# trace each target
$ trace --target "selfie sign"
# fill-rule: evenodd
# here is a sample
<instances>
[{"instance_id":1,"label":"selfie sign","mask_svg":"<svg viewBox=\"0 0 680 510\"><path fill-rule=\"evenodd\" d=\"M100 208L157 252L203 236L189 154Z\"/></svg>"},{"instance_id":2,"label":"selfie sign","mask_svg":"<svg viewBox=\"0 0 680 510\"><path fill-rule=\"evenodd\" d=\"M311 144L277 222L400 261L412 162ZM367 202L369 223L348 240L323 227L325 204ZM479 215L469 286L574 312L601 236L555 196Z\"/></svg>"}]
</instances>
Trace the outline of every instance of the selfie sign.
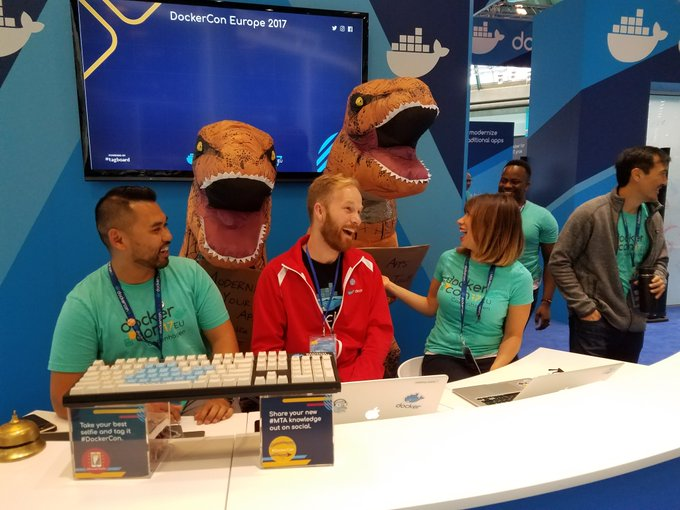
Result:
<instances>
[{"instance_id":1,"label":"selfie sign","mask_svg":"<svg viewBox=\"0 0 680 510\"><path fill-rule=\"evenodd\" d=\"M166 427L169 422L168 411L161 413L146 413L144 405L123 407L97 407L77 409L69 409L70 420L73 473L75 479L88 479L146 477L150 475L160 460L160 453L168 440L155 439L159 431Z\"/></svg>"}]
</instances>

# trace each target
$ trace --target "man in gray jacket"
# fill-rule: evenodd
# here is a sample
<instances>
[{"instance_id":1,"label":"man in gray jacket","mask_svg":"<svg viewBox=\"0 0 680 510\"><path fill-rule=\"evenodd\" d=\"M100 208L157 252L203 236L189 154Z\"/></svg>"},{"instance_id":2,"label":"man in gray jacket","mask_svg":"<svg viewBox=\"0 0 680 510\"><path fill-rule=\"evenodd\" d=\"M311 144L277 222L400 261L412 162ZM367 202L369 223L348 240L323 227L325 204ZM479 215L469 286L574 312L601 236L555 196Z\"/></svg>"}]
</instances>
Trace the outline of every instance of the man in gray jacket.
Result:
<instances>
[{"instance_id":1,"label":"man in gray jacket","mask_svg":"<svg viewBox=\"0 0 680 510\"><path fill-rule=\"evenodd\" d=\"M653 268L654 276L648 288L657 300L666 290L668 256L663 231L663 221L659 213L658 191L667 183L669 156L656 147L642 146L625 149L619 156L616 163L617 187L609 193L595 198L578 207L566 222L551 255L549 266L557 286L567 302L569 310L570 351L636 363L642 348L647 315L640 311L635 297L638 269L642 267Z\"/></svg>"}]
</instances>

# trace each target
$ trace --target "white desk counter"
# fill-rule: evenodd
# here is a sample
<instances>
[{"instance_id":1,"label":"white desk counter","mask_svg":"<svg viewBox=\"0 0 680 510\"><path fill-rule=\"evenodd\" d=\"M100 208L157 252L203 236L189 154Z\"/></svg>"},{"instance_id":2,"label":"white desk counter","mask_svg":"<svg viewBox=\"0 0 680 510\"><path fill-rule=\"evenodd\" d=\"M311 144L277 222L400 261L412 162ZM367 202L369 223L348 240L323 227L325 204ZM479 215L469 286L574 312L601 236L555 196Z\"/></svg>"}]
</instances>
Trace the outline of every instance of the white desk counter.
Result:
<instances>
[{"instance_id":1,"label":"white desk counter","mask_svg":"<svg viewBox=\"0 0 680 510\"><path fill-rule=\"evenodd\" d=\"M460 399L446 396L448 408L435 414L335 426L335 462L334 466L264 470L259 468L259 434L245 434L248 416L242 413L221 424L202 427L211 437L175 441L169 456L149 479L111 480L73 480L71 471L69 442L49 442L45 450L30 459L0 465L2 485L2 508L18 510L48 507L52 510L85 508L110 509L225 509L233 510L274 508L278 510L333 509L464 508L525 498L604 480L621 480L605 507L621 507L617 490L629 479L613 478L670 460L660 468L671 482L651 490L680 498L676 475L680 469L680 423L680 354L651 367L624 365L609 380L544 396L477 409ZM548 349L541 349L505 368L457 384L472 384L544 374L549 368L578 369L612 362ZM635 506L646 507L646 485L633 495Z\"/></svg>"},{"instance_id":2,"label":"white desk counter","mask_svg":"<svg viewBox=\"0 0 680 510\"><path fill-rule=\"evenodd\" d=\"M414 417L335 426L335 466L298 469L263 470L257 467L259 438L255 435L236 438L227 509L270 508L298 510L320 506L326 509L463 508L522 498L588 483L637 470L680 456L680 436L678 429L680 379L670 369L657 374L653 367L625 366L607 381L503 405L475 408L464 402L449 411ZM487 376L495 380L537 375L551 368L573 369L604 364L610 361L542 349L521 361ZM674 364L680 371L680 356Z\"/></svg>"},{"instance_id":3,"label":"white desk counter","mask_svg":"<svg viewBox=\"0 0 680 510\"><path fill-rule=\"evenodd\" d=\"M247 416L243 414L235 414L230 419L218 424L199 426L195 425L193 417L182 417L183 430L205 430L205 438L173 440L167 456L150 478L111 480L74 480L72 474L70 441L48 441L45 450L29 458L9 463L0 463L0 478L3 489L0 499L0 507L10 510L33 510L42 508L71 510L89 508L100 510L140 509L145 510L158 508L185 510L195 508L206 510L225 508L234 441L234 435L245 432ZM57 424L60 430L68 430L67 422L56 417L55 413L39 412L44 417Z\"/></svg>"}]
</instances>

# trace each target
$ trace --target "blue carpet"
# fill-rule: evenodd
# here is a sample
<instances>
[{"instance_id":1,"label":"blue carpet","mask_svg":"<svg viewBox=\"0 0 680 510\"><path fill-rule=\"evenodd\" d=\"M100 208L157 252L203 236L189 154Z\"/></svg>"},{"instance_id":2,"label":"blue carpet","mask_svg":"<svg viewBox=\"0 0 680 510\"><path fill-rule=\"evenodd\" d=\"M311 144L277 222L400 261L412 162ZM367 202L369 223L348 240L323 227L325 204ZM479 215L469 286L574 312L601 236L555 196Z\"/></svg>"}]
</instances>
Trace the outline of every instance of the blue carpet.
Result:
<instances>
[{"instance_id":1,"label":"blue carpet","mask_svg":"<svg viewBox=\"0 0 680 510\"><path fill-rule=\"evenodd\" d=\"M666 307L667 322L648 323L644 343L639 362L646 365L652 364L680 351L680 332L676 327L680 319L680 305ZM520 358L541 347L559 350L569 351L568 336L568 324L555 321L547 329L540 331L535 330L532 322L526 327L522 347L520 351Z\"/></svg>"}]
</instances>

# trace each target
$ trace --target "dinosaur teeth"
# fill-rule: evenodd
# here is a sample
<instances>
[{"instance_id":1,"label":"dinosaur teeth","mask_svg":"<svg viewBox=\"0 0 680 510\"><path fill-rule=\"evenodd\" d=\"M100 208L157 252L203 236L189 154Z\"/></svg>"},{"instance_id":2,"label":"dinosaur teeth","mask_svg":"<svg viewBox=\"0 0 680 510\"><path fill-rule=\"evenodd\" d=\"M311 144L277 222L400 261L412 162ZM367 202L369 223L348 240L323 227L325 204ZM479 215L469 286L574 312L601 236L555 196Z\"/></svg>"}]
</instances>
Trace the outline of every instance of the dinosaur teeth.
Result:
<instances>
[{"instance_id":1,"label":"dinosaur teeth","mask_svg":"<svg viewBox=\"0 0 680 510\"><path fill-rule=\"evenodd\" d=\"M396 180L407 183L414 184L427 184L431 177L429 170L423 165L427 171L428 177L423 179L408 179L404 177L399 175L392 171L387 167L378 161L376 160L382 170L383 170Z\"/></svg>"},{"instance_id":2,"label":"dinosaur teeth","mask_svg":"<svg viewBox=\"0 0 680 510\"><path fill-rule=\"evenodd\" d=\"M267 178L259 175L244 174L240 172L224 172L219 174L211 176L205 180L203 182L200 186L200 189L204 189L212 184L217 181L226 179L243 178L260 181L266 184L269 188L273 190L274 186L274 182Z\"/></svg>"},{"instance_id":3,"label":"dinosaur teeth","mask_svg":"<svg viewBox=\"0 0 680 510\"><path fill-rule=\"evenodd\" d=\"M199 218L201 228L204 238L203 247L212 257L224 262L235 264L246 264L251 262L255 262L258 256L258 248L263 244L267 229L266 225L261 225L257 243L255 252L248 256L239 258L220 254L213 249L208 243L205 237L205 227L203 218Z\"/></svg>"},{"instance_id":4,"label":"dinosaur teeth","mask_svg":"<svg viewBox=\"0 0 680 510\"><path fill-rule=\"evenodd\" d=\"M429 170L429 169L422 160L419 160L421 164L425 169L428 175L427 179L423 181L429 181L431 178L431 173Z\"/></svg>"},{"instance_id":5,"label":"dinosaur teeth","mask_svg":"<svg viewBox=\"0 0 680 510\"><path fill-rule=\"evenodd\" d=\"M380 127L387 123L399 113L410 108L420 108L436 110L438 115L439 109L436 105L425 105L418 102L412 102L403 104L396 108L388 112L384 119L375 126Z\"/></svg>"}]
</instances>

